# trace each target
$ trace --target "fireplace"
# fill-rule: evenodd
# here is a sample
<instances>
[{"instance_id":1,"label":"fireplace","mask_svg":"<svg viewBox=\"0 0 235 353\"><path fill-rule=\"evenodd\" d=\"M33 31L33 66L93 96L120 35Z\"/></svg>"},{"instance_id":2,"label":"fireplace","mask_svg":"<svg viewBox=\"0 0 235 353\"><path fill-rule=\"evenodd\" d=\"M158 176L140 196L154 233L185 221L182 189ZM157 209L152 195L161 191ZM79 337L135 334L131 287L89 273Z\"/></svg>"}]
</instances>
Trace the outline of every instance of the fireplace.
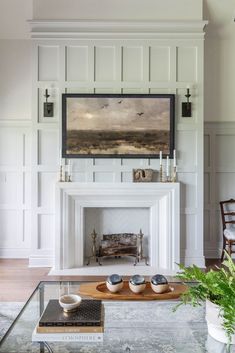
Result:
<instances>
[{"instance_id":1,"label":"fireplace","mask_svg":"<svg viewBox=\"0 0 235 353\"><path fill-rule=\"evenodd\" d=\"M179 183L140 183L136 184L132 183L57 183L56 188L56 226L55 258L54 269L63 273L63 269L68 269L81 268L86 266L85 255L85 247L87 236L87 217L85 217L87 211L96 210L100 211L102 209L115 211L116 210L147 210L149 215L146 219L148 224L148 228L146 235L148 231L148 254L150 267L156 270L160 269L166 273L174 272L177 268L176 263L180 262L179 216L180 212L179 201ZM138 232L140 228L137 216L136 221L137 230L133 232ZM116 232L123 232L121 226Z\"/></svg>"}]
</instances>

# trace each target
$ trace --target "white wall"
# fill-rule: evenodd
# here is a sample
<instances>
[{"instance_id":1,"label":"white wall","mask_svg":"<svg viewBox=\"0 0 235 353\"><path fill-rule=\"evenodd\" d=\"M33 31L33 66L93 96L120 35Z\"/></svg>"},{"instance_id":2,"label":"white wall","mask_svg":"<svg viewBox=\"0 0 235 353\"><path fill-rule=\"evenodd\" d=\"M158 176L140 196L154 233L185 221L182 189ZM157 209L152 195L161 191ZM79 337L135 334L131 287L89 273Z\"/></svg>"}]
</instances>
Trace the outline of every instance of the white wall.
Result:
<instances>
[{"instance_id":1,"label":"white wall","mask_svg":"<svg viewBox=\"0 0 235 353\"><path fill-rule=\"evenodd\" d=\"M27 20L32 18L33 14L33 0L0 0L0 39L29 39L29 28Z\"/></svg>"},{"instance_id":2,"label":"white wall","mask_svg":"<svg viewBox=\"0 0 235 353\"><path fill-rule=\"evenodd\" d=\"M116 19L127 20L178 20L185 20L202 19L202 0L176 0L163 0L110 0L38 0L34 0L33 13L34 19L89 19L112 20Z\"/></svg>"},{"instance_id":3,"label":"white wall","mask_svg":"<svg viewBox=\"0 0 235 353\"><path fill-rule=\"evenodd\" d=\"M209 122L205 124L205 189L204 228L205 240L206 256L213 258L221 256L222 242L222 230L221 217L219 205L219 201L235 198L235 152L235 122L211 123Z\"/></svg>"},{"instance_id":4,"label":"white wall","mask_svg":"<svg viewBox=\"0 0 235 353\"><path fill-rule=\"evenodd\" d=\"M222 232L221 217L219 207L219 201L228 199L235 198L234 180L235 176L235 106L234 102L235 92L235 24L234 20L235 14L235 4L233 0L208 0L204 2L204 17L210 21L206 33L205 60L205 156L205 170L204 185L205 193L204 222L205 256L213 258L221 256L222 240Z\"/></svg>"},{"instance_id":5,"label":"white wall","mask_svg":"<svg viewBox=\"0 0 235 353\"><path fill-rule=\"evenodd\" d=\"M31 42L29 39L29 27L26 20L32 17L32 0L26 0L22 1L14 0L1 0L0 3L0 225L0 257L28 257L30 252L31 242L31 180L30 176L31 166L31 111L32 89L31 62Z\"/></svg>"},{"instance_id":6,"label":"white wall","mask_svg":"<svg viewBox=\"0 0 235 353\"><path fill-rule=\"evenodd\" d=\"M31 106L32 94L31 71L31 41L22 39L14 40L1 39L0 42L0 76L1 80L0 87L0 120L27 120L31 119Z\"/></svg>"},{"instance_id":7,"label":"white wall","mask_svg":"<svg viewBox=\"0 0 235 353\"><path fill-rule=\"evenodd\" d=\"M234 102L235 90L235 34L235 24L234 20L235 16L235 5L234 0L226 0L222 1L218 0L208 0L204 2L204 18L209 19L209 24L206 33L205 60L205 121L212 122L214 121L218 122L235 121L235 106Z\"/></svg>"}]
</instances>

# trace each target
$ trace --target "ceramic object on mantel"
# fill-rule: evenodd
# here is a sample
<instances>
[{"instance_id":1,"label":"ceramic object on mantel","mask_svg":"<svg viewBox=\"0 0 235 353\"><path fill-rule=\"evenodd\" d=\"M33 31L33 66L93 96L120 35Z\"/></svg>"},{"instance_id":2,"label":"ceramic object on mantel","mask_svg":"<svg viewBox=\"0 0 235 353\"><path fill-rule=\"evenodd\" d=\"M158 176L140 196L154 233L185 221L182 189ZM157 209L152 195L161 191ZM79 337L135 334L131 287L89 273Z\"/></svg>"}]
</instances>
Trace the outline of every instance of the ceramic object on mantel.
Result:
<instances>
[{"instance_id":1,"label":"ceramic object on mantel","mask_svg":"<svg viewBox=\"0 0 235 353\"><path fill-rule=\"evenodd\" d=\"M116 293L120 291L123 287L123 281L122 277L117 274L113 274L109 276L106 281L106 286L108 290L112 293Z\"/></svg>"},{"instance_id":2,"label":"ceramic object on mantel","mask_svg":"<svg viewBox=\"0 0 235 353\"><path fill-rule=\"evenodd\" d=\"M145 290L146 286L146 283L144 277L139 275L136 275L132 276L129 282L129 287L133 293L137 294L141 293Z\"/></svg>"}]
</instances>

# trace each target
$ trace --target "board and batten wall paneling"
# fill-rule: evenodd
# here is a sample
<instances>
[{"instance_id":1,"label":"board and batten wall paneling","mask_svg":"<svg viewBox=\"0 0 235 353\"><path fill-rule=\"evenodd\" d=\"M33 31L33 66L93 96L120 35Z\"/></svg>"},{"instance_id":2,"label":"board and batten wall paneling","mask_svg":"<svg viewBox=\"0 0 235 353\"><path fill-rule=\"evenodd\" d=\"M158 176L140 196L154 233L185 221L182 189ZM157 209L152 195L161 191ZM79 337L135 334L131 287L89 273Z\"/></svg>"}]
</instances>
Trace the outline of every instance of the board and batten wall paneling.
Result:
<instances>
[{"instance_id":1,"label":"board and batten wall paneling","mask_svg":"<svg viewBox=\"0 0 235 353\"><path fill-rule=\"evenodd\" d=\"M23 258L28 257L30 253L31 227L31 169L30 165L31 161L31 134L29 121L7 121L0 121L0 226L0 258Z\"/></svg>"},{"instance_id":2,"label":"board and batten wall paneling","mask_svg":"<svg viewBox=\"0 0 235 353\"><path fill-rule=\"evenodd\" d=\"M217 258L221 256L222 242L222 225L219 205L219 201L235 198L235 156L234 152L235 146L235 123L230 122L216 123L211 123L207 122L205 125L205 130L204 143L205 147L204 170L204 231L205 253L206 257L211 258Z\"/></svg>"},{"instance_id":3,"label":"board and batten wall paneling","mask_svg":"<svg viewBox=\"0 0 235 353\"><path fill-rule=\"evenodd\" d=\"M34 93L32 135L32 187L35 192L32 195L32 238L30 260L30 266L53 265L54 228L54 195L52 191L53 185L59 176L59 153L61 146L61 93L172 93L176 95L175 136L178 155L178 178L181 184L181 260L186 264L195 263L204 267L203 240L203 220L202 216L203 202L203 69L204 42L202 26L197 34L177 34L154 32L152 39L144 38L140 33L128 34L117 34L111 30L104 33L75 33L72 41L66 33L64 37L57 33L51 37L49 32L42 38L33 38L33 89ZM132 169L149 167L159 171L159 159L104 159L73 159L73 180L84 182L128 182L132 180ZM43 118L42 113L43 96L46 87L55 104L55 116L51 118ZM191 118L181 118L181 103L185 98L187 85L191 88L193 107L193 114ZM37 26L46 26L37 22ZM39 30L34 36L38 36Z\"/></svg>"}]
</instances>

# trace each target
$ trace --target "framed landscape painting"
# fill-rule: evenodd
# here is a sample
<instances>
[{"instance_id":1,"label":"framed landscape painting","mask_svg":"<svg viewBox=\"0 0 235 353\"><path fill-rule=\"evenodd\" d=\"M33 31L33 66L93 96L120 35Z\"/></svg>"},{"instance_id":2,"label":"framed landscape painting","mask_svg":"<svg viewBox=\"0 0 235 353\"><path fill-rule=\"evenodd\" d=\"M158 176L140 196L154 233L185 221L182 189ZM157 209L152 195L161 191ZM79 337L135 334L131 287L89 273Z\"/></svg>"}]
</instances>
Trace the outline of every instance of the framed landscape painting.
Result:
<instances>
[{"instance_id":1,"label":"framed landscape painting","mask_svg":"<svg viewBox=\"0 0 235 353\"><path fill-rule=\"evenodd\" d=\"M174 94L62 94L62 155L66 158L85 158L89 157L96 158L102 157L137 158L158 158L160 150L165 155L172 157L174 146Z\"/></svg>"}]
</instances>

